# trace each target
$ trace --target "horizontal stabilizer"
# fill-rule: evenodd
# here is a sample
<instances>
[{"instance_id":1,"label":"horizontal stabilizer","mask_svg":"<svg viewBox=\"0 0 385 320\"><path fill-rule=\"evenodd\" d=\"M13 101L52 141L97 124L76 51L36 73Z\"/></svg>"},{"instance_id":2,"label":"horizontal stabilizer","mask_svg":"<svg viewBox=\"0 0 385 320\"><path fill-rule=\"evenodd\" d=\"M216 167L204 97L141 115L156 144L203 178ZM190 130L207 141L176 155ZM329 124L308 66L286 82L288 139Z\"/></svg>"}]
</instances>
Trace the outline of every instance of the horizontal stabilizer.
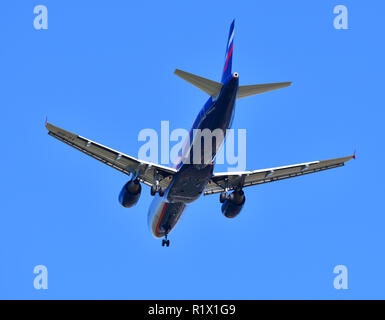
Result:
<instances>
[{"instance_id":1,"label":"horizontal stabilizer","mask_svg":"<svg viewBox=\"0 0 385 320\"><path fill-rule=\"evenodd\" d=\"M287 87L291 85L291 82L282 82L280 83L259 84L255 85L239 86L238 95L237 97L238 99L246 97L263 93L283 88Z\"/></svg>"},{"instance_id":2,"label":"horizontal stabilizer","mask_svg":"<svg viewBox=\"0 0 385 320\"><path fill-rule=\"evenodd\" d=\"M208 94L213 97L217 97L220 92L222 87L221 83L210 80L193 74L177 69L174 72L175 74L191 84L195 86Z\"/></svg>"}]
</instances>

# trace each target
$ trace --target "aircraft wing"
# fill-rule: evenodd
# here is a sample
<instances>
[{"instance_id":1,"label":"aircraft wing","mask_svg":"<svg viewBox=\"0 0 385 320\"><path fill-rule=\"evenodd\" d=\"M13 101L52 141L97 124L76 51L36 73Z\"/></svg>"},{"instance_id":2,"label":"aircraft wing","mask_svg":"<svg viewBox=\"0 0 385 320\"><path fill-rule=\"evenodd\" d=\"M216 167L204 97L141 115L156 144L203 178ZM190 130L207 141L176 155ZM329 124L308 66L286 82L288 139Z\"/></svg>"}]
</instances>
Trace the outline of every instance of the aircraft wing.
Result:
<instances>
[{"instance_id":1,"label":"aircraft wing","mask_svg":"<svg viewBox=\"0 0 385 320\"><path fill-rule=\"evenodd\" d=\"M343 166L348 161L354 158L355 160L355 155L351 156L321 161L310 162L286 166L245 172L226 172L214 174L211 180L205 190L204 195L208 195L228 191L234 190L237 188L241 188L295 177Z\"/></svg>"},{"instance_id":2,"label":"aircraft wing","mask_svg":"<svg viewBox=\"0 0 385 320\"><path fill-rule=\"evenodd\" d=\"M133 157L127 155L75 134L55 126L49 123L46 123L46 127L49 135L100 161L128 175L132 174L137 176L144 184L151 186L155 184L156 176L157 176L161 187L167 188L177 170L168 167L139 160Z\"/></svg>"}]
</instances>

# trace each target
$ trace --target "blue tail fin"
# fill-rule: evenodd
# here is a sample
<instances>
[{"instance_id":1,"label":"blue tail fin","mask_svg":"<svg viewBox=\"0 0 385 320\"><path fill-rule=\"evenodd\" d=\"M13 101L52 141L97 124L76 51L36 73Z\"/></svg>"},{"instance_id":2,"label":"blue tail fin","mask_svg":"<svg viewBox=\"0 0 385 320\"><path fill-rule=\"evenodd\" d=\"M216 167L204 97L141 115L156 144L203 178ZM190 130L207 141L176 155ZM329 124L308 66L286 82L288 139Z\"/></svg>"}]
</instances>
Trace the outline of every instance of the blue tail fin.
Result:
<instances>
[{"instance_id":1,"label":"blue tail fin","mask_svg":"<svg viewBox=\"0 0 385 320\"><path fill-rule=\"evenodd\" d=\"M224 83L228 77L230 77L232 73L232 56L233 52L234 32L234 25L235 21L234 19L230 27L229 35L227 43L225 59L225 63L223 71L222 78L221 82Z\"/></svg>"}]
</instances>

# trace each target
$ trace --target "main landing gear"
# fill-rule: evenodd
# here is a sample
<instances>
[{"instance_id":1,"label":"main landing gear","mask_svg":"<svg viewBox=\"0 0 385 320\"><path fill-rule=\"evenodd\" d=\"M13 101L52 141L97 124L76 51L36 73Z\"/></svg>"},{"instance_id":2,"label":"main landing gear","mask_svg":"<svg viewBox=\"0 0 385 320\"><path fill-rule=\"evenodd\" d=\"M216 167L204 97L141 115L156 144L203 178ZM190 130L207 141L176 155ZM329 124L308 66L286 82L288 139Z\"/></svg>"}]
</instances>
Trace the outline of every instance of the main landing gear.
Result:
<instances>
[{"instance_id":1,"label":"main landing gear","mask_svg":"<svg viewBox=\"0 0 385 320\"><path fill-rule=\"evenodd\" d=\"M159 196L162 197L164 196L164 192L163 188L159 185L155 185L151 186L151 191L150 189L151 196L153 196L157 193L159 193Z\"/></svg>"},{"instance_id":2,"label":"main landing gear","mask_svg":"<svg viewBox=\"0 0 385 320\"><path fill-rule=\"evenodd\" d=\"M224 203L228 198L227 192L222 192L220 195L220 203Z\"/></svg>"},{"instance_id":3,"label":"main landing gear","mask_svg":"<svg viewBox=\"0 0 385 320\"><path fill-rule=\"evenodd\" d=\"M165 192L163 188L160 185L158 174L158 173L155 169L154 175L154 179L155 183L151 186L151 191L150 189L151 196L155 196L156 193L159 193L159 196L162 197L163 197Z\"/></svg>"},{"instance_id":4,"label":"main landing gear","mask_svg":"<svg viewBox=\"0 0 385 320\"><path fill-rule=\"evenodd\" d=\"M167 233L165 236L165 239L162 240L162 244L163 248L164 246L169 247L170 243L170 240L167 239Z\"/></svg>"}]
</instances>

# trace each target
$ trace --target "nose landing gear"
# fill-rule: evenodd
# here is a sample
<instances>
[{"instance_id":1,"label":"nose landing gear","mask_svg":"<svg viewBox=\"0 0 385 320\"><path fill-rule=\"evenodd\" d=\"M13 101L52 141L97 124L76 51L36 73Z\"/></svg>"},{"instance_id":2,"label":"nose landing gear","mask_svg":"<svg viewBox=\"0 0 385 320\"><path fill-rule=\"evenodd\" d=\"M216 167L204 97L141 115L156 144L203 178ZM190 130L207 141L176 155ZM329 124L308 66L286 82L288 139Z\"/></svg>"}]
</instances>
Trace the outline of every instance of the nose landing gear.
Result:
<instances>
[{"instance_id":1,"label":"nose landing gear","mask_svg":"<svg viewBox=\"0 0 385 320\"><path fill-rule=\"evenodd\" d=\"M169 247L170 243L170 240L167 239L167 233L165 236L165 239L162 240L162 244L163 248L164 246Z\"/></svg>"}]
</instances>

